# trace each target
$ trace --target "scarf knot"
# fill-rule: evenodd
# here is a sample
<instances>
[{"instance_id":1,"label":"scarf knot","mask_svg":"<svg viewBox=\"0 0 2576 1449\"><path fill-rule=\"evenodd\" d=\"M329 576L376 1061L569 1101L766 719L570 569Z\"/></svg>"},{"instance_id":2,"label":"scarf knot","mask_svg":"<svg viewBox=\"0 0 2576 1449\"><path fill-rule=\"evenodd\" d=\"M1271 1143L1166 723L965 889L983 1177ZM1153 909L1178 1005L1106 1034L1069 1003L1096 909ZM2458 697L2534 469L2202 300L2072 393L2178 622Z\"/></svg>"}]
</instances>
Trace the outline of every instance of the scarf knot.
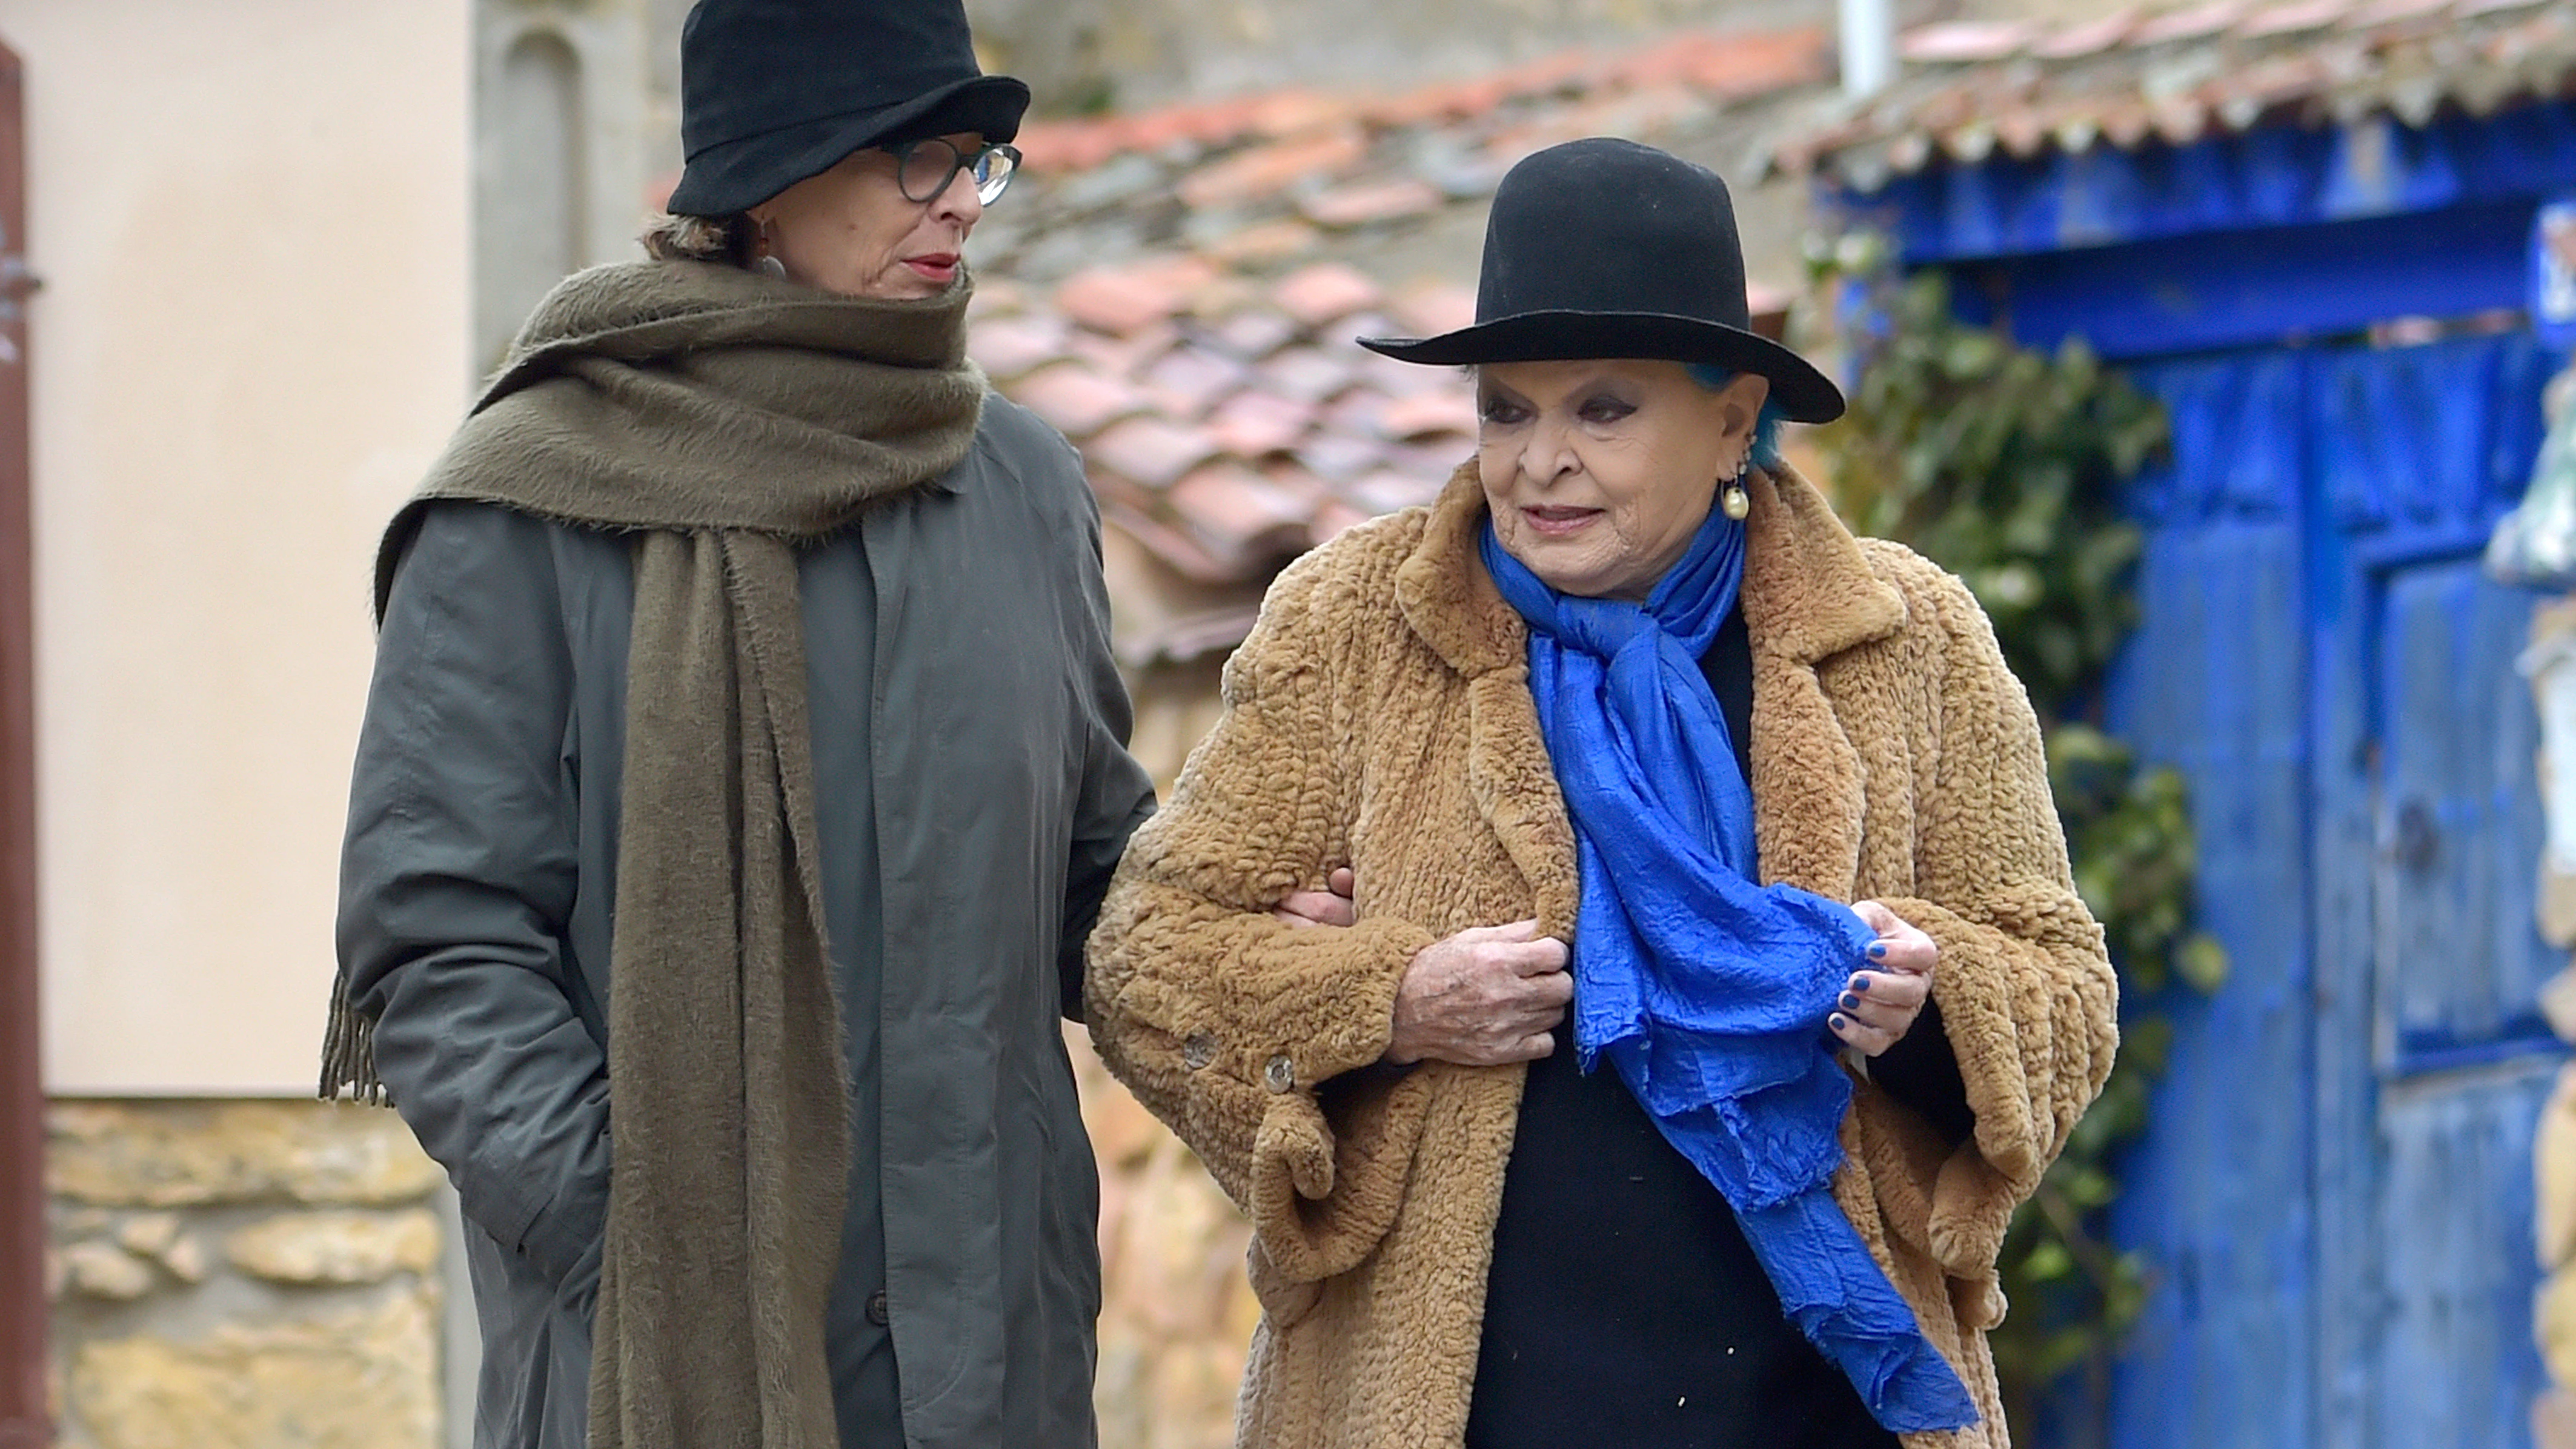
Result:
<instances>
[{"instance_id":1,"label":"scarf knot","mask_svg":"<svg viewBox=\"0 0 2576 1449\"><path fill-rule=\"evenodd\" d=\"M1961 1428L1978 1420L1965 1388L1878 1266L1829 1192L1852 1085L1834 1059L1825 1020L1873 935L1849 907L1786 885L1759 886L1752 799L1727 722L1698 663L1737 602L1743 574L1745 530L1713 509L1685 554L1643 603L1563 596L1506 553L1488 522L1479 548L1502 596L1529 625L1528 663L1536 711L1576 835L1581 892L1573 957L1575 1042L1583 1071L1607 1058L1666 1139L1726 1197L1793 1324L1848 1377L1879 1424L1899 1433Z\"/></svg>"}]
</instances>

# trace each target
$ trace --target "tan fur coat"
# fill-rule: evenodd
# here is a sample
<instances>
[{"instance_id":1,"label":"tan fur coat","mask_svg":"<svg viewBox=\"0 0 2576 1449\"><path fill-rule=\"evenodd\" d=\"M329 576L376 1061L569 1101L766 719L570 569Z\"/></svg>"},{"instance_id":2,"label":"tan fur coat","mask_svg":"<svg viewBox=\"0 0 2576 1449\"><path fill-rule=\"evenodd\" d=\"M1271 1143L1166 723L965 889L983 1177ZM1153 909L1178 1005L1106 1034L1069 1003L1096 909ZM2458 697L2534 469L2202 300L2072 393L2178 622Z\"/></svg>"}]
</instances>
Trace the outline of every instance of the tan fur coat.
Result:
<instances>
[{"instance_id":1,"label":"tan fur coat","mask_svg":"<svg viewBox=\"0 0 2576 1449\"><path fill-rule=\"evenodd\" d=\"M1377 1061L1388 1047L1396 984L1413 953L1457 930L1537 916L1544 931L1570 936L1578 905L1574 841L1528 690L1524 629L1476 558L1485 502L1471 463L1434 504L1357 527L1283 573L1226 674L1223 721L1190 757L1171 804L1133 839L1092 942L1088 1019L1110 1068L1196 1151L1255 1226L1249 1276L1265 1311L1242 1394L1238 1442L1261 1449L1413 1449L1462 1443L1492 1242L1525 1069L1439 1065L1319 1101L1318 1083ZM1835 1198L1975 1397L1984 1422L1961 1432L1905 1435L1906 1449L2005 1449L1986 1331L2005 1311L1994 1267L2004 1229L2105 1079L2115 1047L2115 986L2098 927L2073 889L2032 710L1967 589L1902 546L1853 538L1812 485L1785 470L1748 479L1753 503L1742 602L1754 654L1753 788L1763 875L1845 901L1878 897L1940 944L1935 990L1977 1120L1972 1141L1951 1153L1918 1115L1862 1080L1845 1127ZM1266 911L1342 862L1356 870L1359 923L1349 930L1290 928Z\"/></svg>"}]
</instances>

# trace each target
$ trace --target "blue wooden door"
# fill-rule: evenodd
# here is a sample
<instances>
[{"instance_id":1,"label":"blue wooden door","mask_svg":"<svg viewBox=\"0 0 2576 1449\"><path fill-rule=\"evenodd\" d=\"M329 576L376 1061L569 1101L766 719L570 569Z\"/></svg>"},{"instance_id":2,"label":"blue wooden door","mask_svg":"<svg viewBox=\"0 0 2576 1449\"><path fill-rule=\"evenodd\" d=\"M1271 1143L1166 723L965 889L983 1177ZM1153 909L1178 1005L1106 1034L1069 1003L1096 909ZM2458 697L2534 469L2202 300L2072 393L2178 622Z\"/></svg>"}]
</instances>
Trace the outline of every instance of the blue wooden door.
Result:
<instances>
[{"instance_id":1,"label":"blue wooden door","mask_svg":"<svg viewBox=\"0 0 2576 1449\"><path fill-rule=\"evenodd\" d=\"M2429 557L2374 571L2369 591L2378 626L2366 673L2373 730L2362 770L2371 826L2372 952L2351 963L2346 990L2362 990L2368 967L2370 1113L2353 1112L2335 1124L2357 1137L2325 1211L2346 1214L2362 1266L2325 1301L2361 1331L2337 1343L2347 1384L2327 1421L2341 1443L2480 1449L2527 1443L2529 1406L2542 1386L2529 1326L2533 1287L2531 1153L2534 1123L2557 1066L2558 1046L2535 1010L2539 984L2559 963L2533 930L2533 889L2541 835L2533 759L2537 730L2527 688L2512 667L2527 630L2531 599L2487 582L2473 558Z\"/></svg>"},{"instance_id":2,"label":"blue wooden door","mask_svg":"<svg viewBox=\"0 0 2576 1449\"><path fill-rule=\"evenodd\" d=\"M2493 517L2516 496L2533 454L2542 360L2513 334L2399 349L2315 348L2164 364L2144 374L2176 415L2176 466L2142 493L2151 538L2141 584L2147 620L2111 690L2115 724L2191 778L2200 837L2203 922L2230 947L2236 972L2215 999L2161 1002L2179 1018L2174 1060L2114 1228L2158 1264L2155 1291L2115 1384L2111 1439L2124 1449L2222 1445L2375 1449L2521 1449L2541 1372L2530 1342L2530 1143L2540 1098L2561 1054L2533 1009L2537 984L2564 959L2537 939L2531 910L2539 837L2533 709L2515 669L2532 599L2484 580L2475 559Z\"/></svg>"}]
</instances>

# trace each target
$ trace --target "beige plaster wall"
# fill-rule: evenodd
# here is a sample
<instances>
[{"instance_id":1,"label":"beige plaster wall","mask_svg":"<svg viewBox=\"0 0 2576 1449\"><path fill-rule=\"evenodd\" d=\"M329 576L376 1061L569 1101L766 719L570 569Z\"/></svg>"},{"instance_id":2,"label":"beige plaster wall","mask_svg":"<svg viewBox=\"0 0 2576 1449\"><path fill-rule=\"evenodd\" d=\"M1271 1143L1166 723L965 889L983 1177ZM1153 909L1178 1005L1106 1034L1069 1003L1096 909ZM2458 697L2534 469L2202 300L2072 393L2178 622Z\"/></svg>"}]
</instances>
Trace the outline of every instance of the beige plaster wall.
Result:
<instances>
[{"instance_id":1,"label":"beige plaster wall","mask_svg":"<svg viewBox=\"0 0 2576 1449\"><path fill-rule=\"evenodd\" d=\"M45 1042L48 1084L56 1094L260 1094L310 1091L329 973L337 838L369 657L366 582L371 540L453 426L469 377L469 0L354 5L341 0L0 0L0 35L27 64L31 264L45 285L32 304Z\"/></svg>"}]
</instances>

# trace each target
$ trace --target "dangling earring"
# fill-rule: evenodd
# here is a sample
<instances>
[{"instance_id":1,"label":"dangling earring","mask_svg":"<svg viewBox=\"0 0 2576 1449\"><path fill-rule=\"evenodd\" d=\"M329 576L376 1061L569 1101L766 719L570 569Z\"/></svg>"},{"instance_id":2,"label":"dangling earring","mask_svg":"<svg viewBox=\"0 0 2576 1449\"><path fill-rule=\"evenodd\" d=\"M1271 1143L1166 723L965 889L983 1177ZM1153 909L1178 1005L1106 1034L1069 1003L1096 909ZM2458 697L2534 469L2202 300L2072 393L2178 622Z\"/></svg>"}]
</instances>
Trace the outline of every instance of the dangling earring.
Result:
<instances>
[{"instance_id":1,"label":"dangling earring","mask_svg":"<svg viewBox=\"0 0 2576 1449\"><path fill-rule=\"evenodd\" d=\"M758 243L763 250L751 265L753 270L774 280L784 280L787 274L783 261L769 249L772 245L769 223L765 220L757 221L758 231Z\"/></svg>"},{"instance_id":2,"label":"dangling earring","mask_svg":"<svg viewBox=\"0 0 2576 1449\"><path fill-rule=\"evenodd\" d=\"M1721 492L1720 505L1726 517L1739 522L1745 519L1749 513L1749 496L1743 484L1744 477L1749 468L1749 450L1740 462L1734 478L1726 483Z\"/></svg>"}]
</instances>

